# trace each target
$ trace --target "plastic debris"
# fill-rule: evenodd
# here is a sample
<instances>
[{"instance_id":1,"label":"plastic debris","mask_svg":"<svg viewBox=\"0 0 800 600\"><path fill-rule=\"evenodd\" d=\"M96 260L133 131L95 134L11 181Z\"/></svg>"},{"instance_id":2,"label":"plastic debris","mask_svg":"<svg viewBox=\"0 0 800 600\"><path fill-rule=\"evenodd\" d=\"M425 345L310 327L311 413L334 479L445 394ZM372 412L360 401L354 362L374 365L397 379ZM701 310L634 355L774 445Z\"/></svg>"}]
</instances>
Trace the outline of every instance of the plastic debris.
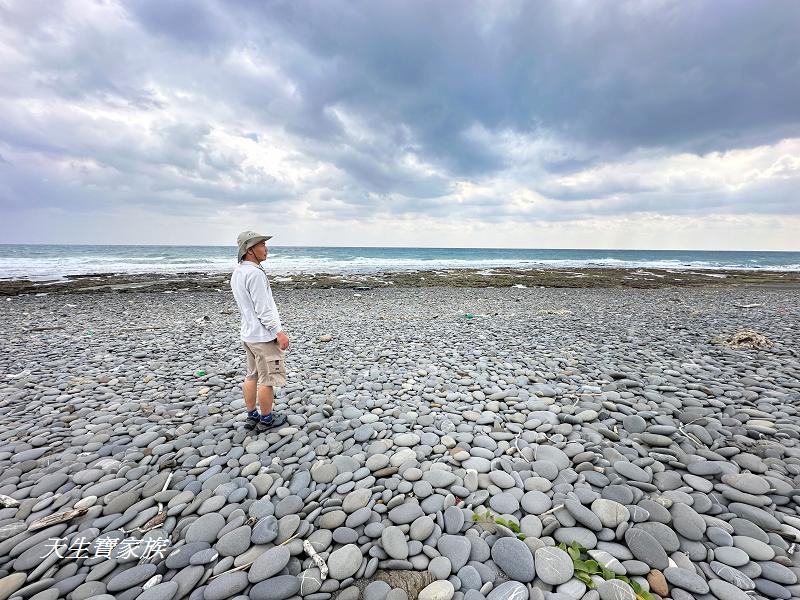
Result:
<instances>
[{"instance_id":1,"label":"plastic debris","mask_svg":"<svg viewBox=\"0 0 800 600\"><path fill-rule=\"evenodd\" d=\"M199 369L195 371L195 375L198 377L202 377L206 375L206 371L202 369Z\"/></svg>"}]
</instances>

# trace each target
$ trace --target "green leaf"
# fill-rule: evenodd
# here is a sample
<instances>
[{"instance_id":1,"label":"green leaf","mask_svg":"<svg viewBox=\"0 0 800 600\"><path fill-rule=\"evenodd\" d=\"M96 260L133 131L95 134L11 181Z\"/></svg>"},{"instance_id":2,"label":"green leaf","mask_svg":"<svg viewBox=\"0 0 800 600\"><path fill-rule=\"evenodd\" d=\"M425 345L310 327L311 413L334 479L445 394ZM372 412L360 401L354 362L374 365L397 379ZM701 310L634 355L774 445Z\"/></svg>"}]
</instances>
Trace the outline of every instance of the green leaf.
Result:
<instances>
[{"instance_id":1,"label":"green leaf","mask_svg":"<svg viewBox=\"0 0 800 600\"><path fill-rule=\"evenodd\" d=\"M595 587L593 582L590 576L586 573L579 571L573 575L578 579L584 583L589 589L593 589Z\"/></svg>"},{"instance_id":2,"label":"green leaf","mask_svg":"<svg viewBox=\"0 0 800 600\"><path fill-rule=\"evenodd\" d=\"M513 521L509 521L507 526L510 529L515 533L517 533L517 534L521 532L519 524Z\"/></svg>"},{"instance_id":3,"label":"green leaf","mask_svg":"<svg viewBox=\"0 0 800 600\"><path fill-rule=\"evenodd\" d=\"M604 567L601 566L601 573L604 579L608 580L616 578L616 574L609 570Z\"/></svg>"},{"instance_id":4,"label":"green leaf","mask_svg":"<svg viewBox=\"0 0 800 600\"><path fill-rule=\"evenodd\" d=\"M559 543L558 547L564 551L566 551L567 547L565 543L564 542L560 542L562 543Z\"/></svg>"},{"instance_id":5,"label":"green leaf","mask_svg":"<svg viewBox=\"0 0 800 600\"><path fill-rule=\"evenodd\" d=\"M572 558L573 562L580 559L580 551L572 547L568 547L567 551L571 558Z\"/></svg>"},{"instance_id":6,"label":"green leaf","mask_svg":"<svg viewBox=\"0 0 800 600\"><path fill-rule=\"evenodd\" d=\"M519 533L516 537L522 541L524 541L526 537L524 534Z\"/></svg>"},{"instance_id":7,"label":"green leaf","mask_svg":"<svg viewBox=\"0 0 800 600\"><path fill-rule=\"evenodd\" d=\"M472 518L473 521L476 522L480 520L480 517L478 513L473 513Z\"/></svg>"},{"instance_id":8,"label":"green leaf","mask_svg":"<svg viewBox=\"0 0 800 600\"><path fill-rule=\"evenodd\" d=\"M601 568L598 562L593 559L589 559L591 560L584 561L586 566L586 571L592 574L597 574L601 573Z\"/></svg>"},{"instance_id":9,"label":"green leaf","mask_svg":"<svg viewBox=\"0 0 800 600\"><path fill-rule=\"evenodd\" d=\"M626 578L626 583L631 586L635 593L641 595L642 591L643 591L641 585L637 582L633 580Z\"/></svg>"}]
</instances>

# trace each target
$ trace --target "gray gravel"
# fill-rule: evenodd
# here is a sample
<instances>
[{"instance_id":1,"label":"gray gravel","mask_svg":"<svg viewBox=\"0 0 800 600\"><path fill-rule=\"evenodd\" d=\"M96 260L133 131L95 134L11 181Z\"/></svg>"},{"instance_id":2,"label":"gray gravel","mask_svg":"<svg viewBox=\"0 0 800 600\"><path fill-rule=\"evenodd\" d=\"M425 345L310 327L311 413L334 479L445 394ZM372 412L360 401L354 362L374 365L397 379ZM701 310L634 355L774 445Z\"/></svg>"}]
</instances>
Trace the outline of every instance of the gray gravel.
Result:
<instances>
[{"instance_id":1,"label":"gray gravel","mask_svg":"<svg viewBox=\"0 0 800 600\"><path fill-rule=\"evenodd\" d=\"M288 385L277 393L276 408L289 418L283 429L258 436L244 430L242 390L243 360L235 305L229 292L12 297L0 305L0 494L11 498L0 509L0 600L52 596L220 600L237 596L266 599L356 597L359 582L383 570L431 571L437 579L419 595L430 600L493 600L633 598L629 585L596 577L591 589L574 577L571 559L554 546L578 540L606 569L632 578L643 588L666 586L674 600L696 595L720 600L800 597L800 417L800 309L795 292L777 289L437 289L279 291L275 294L293 345L287 357ZM710 341L743 329L753 329L774 343L767 349L736 349ZM413 598L417 592L383 584L368 587L369 600ZM141 549L163 539L164 551L141 560L125 546ZM309 544L331 571L325 578L306 550ZM39 525L38 520L74 509L65 521ZM522 535L492 521L499 516L519 525ZM62 558L50 551L52 539L63 539Z\"/></svg>"}]
</instances>

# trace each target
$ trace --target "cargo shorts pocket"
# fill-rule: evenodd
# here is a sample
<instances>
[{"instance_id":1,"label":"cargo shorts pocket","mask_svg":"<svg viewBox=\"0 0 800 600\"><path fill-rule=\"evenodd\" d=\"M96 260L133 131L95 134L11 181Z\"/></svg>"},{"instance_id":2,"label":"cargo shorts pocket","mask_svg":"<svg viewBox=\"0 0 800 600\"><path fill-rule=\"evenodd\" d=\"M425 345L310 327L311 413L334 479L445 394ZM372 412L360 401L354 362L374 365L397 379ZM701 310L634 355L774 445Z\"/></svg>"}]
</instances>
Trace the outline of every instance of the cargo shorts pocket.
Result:
<instances>
[{"instance_id":1,"label":"cargo shorts pocket","mask_svg":"<svg viewBox=\"0 0 800 600\"><path fill-rule=\"evenodd\" d=\"M271 358L267 360L267 377L270 382L270 385L275 386L284 386L286 383L286 369L284 359L275 359Z\"/></svg>"}]
</instances>

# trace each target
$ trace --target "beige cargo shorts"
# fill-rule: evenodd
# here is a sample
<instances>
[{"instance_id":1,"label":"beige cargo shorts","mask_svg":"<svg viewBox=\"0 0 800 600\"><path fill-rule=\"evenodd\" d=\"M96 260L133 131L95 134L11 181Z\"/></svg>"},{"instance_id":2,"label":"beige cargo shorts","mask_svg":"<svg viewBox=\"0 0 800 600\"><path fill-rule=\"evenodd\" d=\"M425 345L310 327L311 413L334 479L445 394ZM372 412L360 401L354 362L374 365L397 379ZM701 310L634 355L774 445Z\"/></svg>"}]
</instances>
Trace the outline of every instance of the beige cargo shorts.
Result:
<instances>
[{"instance_id":1,"label":"beige cargo shorts","mask_svg":"<svg viewBox=\"0 0 800 600\"><path fill-rule=\"evenodd\" d=\"M246 378L250 380L258 379L258 386L282 387L286 385L286 372L284 358L284 351L280 349L277 340L269 342L243 342L246 351L247 361L247 371Z\"/></svg>"}]
</instances>

